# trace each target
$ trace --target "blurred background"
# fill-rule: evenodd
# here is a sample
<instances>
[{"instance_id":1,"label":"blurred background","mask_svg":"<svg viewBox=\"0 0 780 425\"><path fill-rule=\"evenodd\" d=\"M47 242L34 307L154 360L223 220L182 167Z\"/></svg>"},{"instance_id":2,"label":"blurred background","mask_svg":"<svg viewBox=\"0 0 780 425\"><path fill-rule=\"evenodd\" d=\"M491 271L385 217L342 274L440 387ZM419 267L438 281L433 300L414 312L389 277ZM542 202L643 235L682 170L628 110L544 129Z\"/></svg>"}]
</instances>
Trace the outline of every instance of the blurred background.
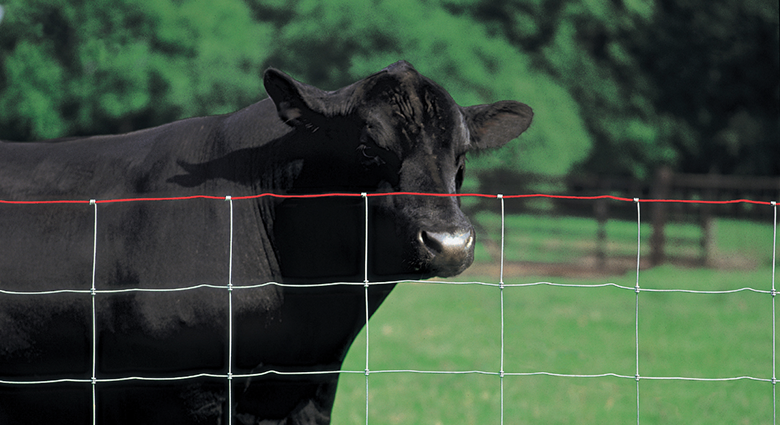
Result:
<instances>
[{"instance_id":1,"label":"blurred background","mask_svg":"<svg viewBox=\"0 0 780 425\"><path fill-rule=\"evenodd\" d=\"M298 79L324 89L337 89L401 59L409 60L420 72L443 85L462 106L510 98L532 105L536 114L532 128L517 142L498 155L472 159L472 171L494 169L554 176L595 174L648 180L662 164L678 172L767 176L780 174L778 4L776 0L615 0L429 0L360 1L356 0L198 0L176 1L142 0L1 0L4 12L0 26L0 139L21 141L78 135L125 132L192 116L231 112L265 97L260 76L269 65L284 70Z\"/></svg>"},{"instance_id":2,"label":"blurred background","mask_svg":"<svg viewBox=\"0 0 780 425\"><path fill-rule=\"evenodd\" d=\"M276 67L309 84L332 91L404 59L445 88L463 106L512 99L529 104L535 112L533 125L521 138L496 153L470 158L463 192L601 194L647 198L780 201L780 50L777 0L375 0L0 0L0 139L21 141L131 131L193 116L233 112L265 97L261 76L265 67ZM769 288L772 276L772 207L744 203L725 205L642 205L642 287L703 289ZM761 294L686 297L651 293L642 295L640 364L644 375L709 377L745 375L767 377L773 368L771 302ZM635 374L634 291L545 289L507 289L507 370ZM616 282L632 288L636 279L637 209L630 201L507 200L506 269L513 282L554 278L579 283ZM427 287L401 286L372 320L372 368L416 368L426 370L498 370L497 294L478 288ZM496 423L499 410L496 377L372 375L372 423ZM511 423L631 423L636 418L635 380L584 380L529 377L507 379L506 412ZM642 423L771 423L773 399L770 384L752 381L705 383L643 381ZM463 199L480 235L475 264L463 278L496 281L501 238L497 201ZM364 423L365 386L363 375L343 375L333 423ZM344 368L364 369L359 337Z\"/></svg>"}]
</instances>

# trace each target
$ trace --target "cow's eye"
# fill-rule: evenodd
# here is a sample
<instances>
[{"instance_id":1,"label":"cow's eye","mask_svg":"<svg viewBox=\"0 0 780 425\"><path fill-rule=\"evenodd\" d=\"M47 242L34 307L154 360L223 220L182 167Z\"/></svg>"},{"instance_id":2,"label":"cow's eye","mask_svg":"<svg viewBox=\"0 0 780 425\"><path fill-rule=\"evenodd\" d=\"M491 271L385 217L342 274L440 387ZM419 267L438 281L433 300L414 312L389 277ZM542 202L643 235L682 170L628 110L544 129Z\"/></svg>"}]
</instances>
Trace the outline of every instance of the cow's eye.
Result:
<instances>
[{"instance_id":1,"label":"cow's eye","mask_svg":"<svg viewBox=\"0 0 780 425\"><path fill-rule=\"evenodd\" d=\"M458 167L457 172L455 177L456 189L459 192L463 183L465 172L465 163L463 159L458 160Z\"/></svg>"},{"instance_id":2,"label":"cow's eye","mask_svg":"<svg viewBox=\"0 0 780 425\"><path fill-rule=\"evenodd\" d=\"M360 144L357 149L360 155L359 161L365 166L378 166L382 165L386 163L378 154L375 149L365 144Z\"/></svg>"}]
</instances>

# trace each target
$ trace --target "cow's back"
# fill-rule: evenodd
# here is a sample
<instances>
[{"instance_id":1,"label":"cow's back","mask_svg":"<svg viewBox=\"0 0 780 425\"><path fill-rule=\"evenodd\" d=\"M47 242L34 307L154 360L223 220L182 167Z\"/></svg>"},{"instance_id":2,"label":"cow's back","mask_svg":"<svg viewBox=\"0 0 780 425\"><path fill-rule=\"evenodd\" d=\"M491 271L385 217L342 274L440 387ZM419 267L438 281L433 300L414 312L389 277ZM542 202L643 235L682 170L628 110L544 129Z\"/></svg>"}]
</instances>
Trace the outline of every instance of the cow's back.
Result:
<instances>
[{"instance_id":1,"label":"cow's back","mask_svg":"<svg viewBox=\"0 0 780 425\"><path fill-rule=\"evenodd\" d=\"M109 199L117 197L142 196L156 193L176 191L181 194L181 188L166 187L164 175L176 173L177 161L189 161L206 156L214 147L208 145L209 138L218 130L220 117L206 117L179 121L162 126L119 135L96 136L62 139L40 142L0 142L0 199L12 201L79 199Z\"/></svg>"}]
</instances>

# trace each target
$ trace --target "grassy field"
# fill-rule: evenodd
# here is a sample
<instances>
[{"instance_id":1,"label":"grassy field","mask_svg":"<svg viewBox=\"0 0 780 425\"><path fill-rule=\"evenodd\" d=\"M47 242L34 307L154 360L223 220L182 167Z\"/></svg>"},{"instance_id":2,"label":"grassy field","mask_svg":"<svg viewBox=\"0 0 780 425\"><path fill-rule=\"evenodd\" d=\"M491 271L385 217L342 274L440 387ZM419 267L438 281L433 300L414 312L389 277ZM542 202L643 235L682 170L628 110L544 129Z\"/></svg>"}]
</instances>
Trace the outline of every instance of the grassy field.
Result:
<instances>
[{"instance_id":1,"label":"grassy field","mask_svg":"<svg viewBox=\"0 0 780 425\"><path fill-rule=\"evenodd\" d=\"M630 377L505 376L504 381L504 424L637 423L637 405L635 321L636 294L633 290L613 287L583 288L543 286L507 287L504 291L505 372L544 372L585 375L613 373ZM727 378L745 376L772 378L772 296L763 293L705 294L642 292L639 297L639 373L643 377ZM499 371L501 359L500 290L495 287L476 285L451 285L435 282L400 284L370 322L369 368L374 371L404 369L431 371ZM500 378L492 374L420 374L402 372L370 374L369 422L373 424L498 424L500 420ZM772 424L773 413L772 383L744 379L727 382L641 379L639 386L641 424ZM771 255L772 225L720 220L716 224L715 255L719 259L714 268L657 267L640 271L640 287L661 289L725 290L746 287L770 290L772 282ZM543 219L520 216L507 219L506 261L556 262L581 262L588 250L596 225L584 219ZM334 413L333 424L365 424L365 375L342 373ZM636 269L618 274L584 278L527 275L524 262L504 277L506 283L554 282L592 284L611 282L633 288L636 281ZM607 225L611 256L625 256L636 250L636 223L612 221ZM498 282L498 271L489 248L478 247L479 275L466 273L460 280ZM358 337L345 362L344 370L362 371L365 367L365 330ZM478 216L481 225L495 236L495 216ZM681 225L678 231L696 238L697 227Z\"/></svg>"}]
</instances>

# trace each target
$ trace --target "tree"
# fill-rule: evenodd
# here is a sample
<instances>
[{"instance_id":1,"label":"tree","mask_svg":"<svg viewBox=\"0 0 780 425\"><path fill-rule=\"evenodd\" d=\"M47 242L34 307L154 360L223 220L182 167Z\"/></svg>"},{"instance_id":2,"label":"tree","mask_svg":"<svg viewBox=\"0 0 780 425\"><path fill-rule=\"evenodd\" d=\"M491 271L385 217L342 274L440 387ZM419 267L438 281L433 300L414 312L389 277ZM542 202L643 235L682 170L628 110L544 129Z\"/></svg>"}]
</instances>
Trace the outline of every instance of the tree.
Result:
<instances>
[{"instance_id":1,"label":"tree","mask_svg":"<svg viewBox=\"0 0 780 425\"><path fill-rule=\"evenodd\" d=\"M780 175L778 116L780 70L778 66L778 2L771 0L744 2L733 0L626 0L618 2L542 0L501 1L497 0L441 0L453 12L470 16L529 55L536 66L554 76L576 99L595 144L588 158L578 166L580 172L615 174L646 178L660 165L671 165L682 171Z\"/></svg>"},{"instance_id":2,"label":"tree","mask_svg":"<svg viewBox=\"0 0 780 425\"><path fill-rule=\"evenodd\" d=\"M518 99L531 105L537 113L531 130L499 155L485 155L472 160L471 170L498 166L549 174L565 174L574 163L584 158L592 143L578 106L561 84L533 67L530 58L501 37L487 33L483 25L465 16L456 16L441 5L410 0L367 2L348 0L322 1L298 0L294 1L238 0L168 2L149 0L70 2L63 0L16 0L8 4L8 21L3 24L0 46L4 61L0 74L0 138L28 140L65 135L106 133L136 129L188 116L228 112L261 98L260 71L269 64L287 71L303 81L328 89L339 88L401 59L408 59L424 74L443 85L463 106L505 99Z\"/></svg>"},{"instance_id":3,"label":"tree","mask_svg":"<svg viewBox=\"0 0 780 425\"><path fill-rule=\"evenodd\" d=\"M271 25L254 21L244 2L237 0L165 2L151 0L98 0L86 2L71 2L63 0L13 0L6 4L5 19L0 30L0 138L22 140L126 131L158 124L186 116L229 112L249 103L262 93L260 74L269 51L265 46L270 37Z\"/></svg>"},{"instance_id":4,"label":"tree","mask_svg":"<svg viewBox=\"0 0 780 425\"><path fill-rule=\"evenodd\" d=\"M648 36L636 41L637 54L652 86L659 88L653 102L660 114L675 117L677 128L670 138L679 156L680 167L686 171L702 173L712 172L738 174L780 175L780 47L778 2L771 0L746 2L689 0L675 1L658 1L654 23L642 29Z\"/></svg>"},{"instance_id":5,"label":"tree","mask_svg":"<svg viewBox=\"0 0 780 425\"><path fill-rule=\"evenodd\" d=\"M537 113L530 131L499 154L472 159L471 170L496 167L555 175L574 172L648 178L659 165L671 165L681 171L780 175L778 5L776 1L702 0L626 0L609 2L593 0L406 0L365 2L356 0L190 0L186 1L120 0L114 1L8 0L0 30L0 139L28 140L60 136L119 132L146 127L189 116L229 112L263 97L260 74L266 66L275 66L308 83L328 89L339 88L403 58L413 63L421 72L444 86L463 106L511 98L529 103Z\"/></svg>"}]
</instances>

